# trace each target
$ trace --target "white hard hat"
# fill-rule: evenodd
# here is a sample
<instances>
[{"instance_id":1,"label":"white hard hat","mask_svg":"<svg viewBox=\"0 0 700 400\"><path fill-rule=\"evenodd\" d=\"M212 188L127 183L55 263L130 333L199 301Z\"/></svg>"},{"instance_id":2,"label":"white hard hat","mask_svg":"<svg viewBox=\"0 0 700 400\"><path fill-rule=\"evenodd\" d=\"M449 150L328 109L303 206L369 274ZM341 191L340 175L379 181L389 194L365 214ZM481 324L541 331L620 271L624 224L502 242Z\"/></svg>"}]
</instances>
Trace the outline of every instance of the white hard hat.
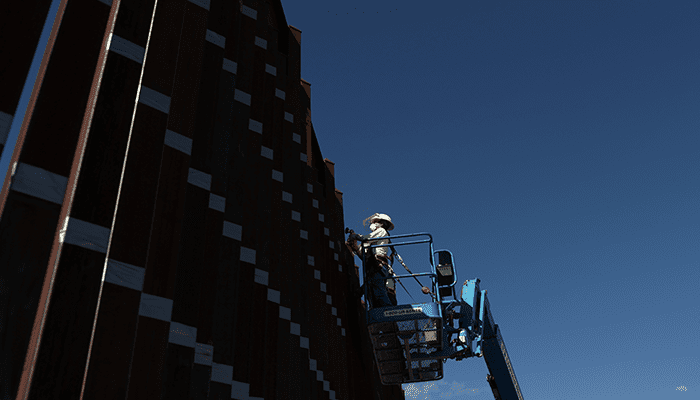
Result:
<instances>
[{"instance_id":1,"label":"white hard hat","mask_svg":"<svg viewBox=\"0 0 700 400\"><path fill-rule=\"evenodd\" d=\"M375 221L376 220L381 220L387 222L387 226L388 224L387 230L392 230L394 229L394 225L391 220L391 218L386 214L376 213L374 214L363 221L363 225L365 225L365 227L368 220L371 223Z\"/></svg>"}]
</instances>

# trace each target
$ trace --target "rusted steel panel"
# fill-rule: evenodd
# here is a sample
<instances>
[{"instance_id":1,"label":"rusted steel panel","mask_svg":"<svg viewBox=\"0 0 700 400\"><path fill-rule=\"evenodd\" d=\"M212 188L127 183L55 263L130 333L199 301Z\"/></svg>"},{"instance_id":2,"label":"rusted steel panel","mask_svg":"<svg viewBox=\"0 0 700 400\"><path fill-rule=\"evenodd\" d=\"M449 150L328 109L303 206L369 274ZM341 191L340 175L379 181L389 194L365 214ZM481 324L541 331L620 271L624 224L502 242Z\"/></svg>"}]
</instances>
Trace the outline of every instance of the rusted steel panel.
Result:
<instances>
[{"instance_id":1,"label":"rusted steel panel","mask_svg":"<svg viewBox=\"0 0 700 400\"><path fill-rule=\"evenodd\" d=\"M234 364L233 352L238 304L237 286L239 279L239 269L236 260L239 254L240 242L228 237L223 237L215 264L217 273L216 282L215 303L212 312L212 339L210 344L214 346L213 361L220 364L230 365ZM198 338L198 342L203 343L203 338Z\"/></svg>"},{"instance_id":2,"label":"rusted steel panel","mask_svg":"<svg viewBox=\"0 0 700 400\"><path fill-rule=\"evenodd\" d=\"M198 102L199 78L202 72L202 63L204 51L208 12L203 8L188 1L185 5L185 10L176 65L175 78L172 86L171 105L168 128L180 134L193 139L193 146L199 140L194 137L194 120ZM160 70L165 70L168 62L172 63L172 59L162 59L159 65L153 65L153 74Z\"/></svg>"},{"instance_id":3,"label":"rusted steel panel","mask_svg":"<svg viewBox=\"0 0 700 400\"><path fill-rule=\"evenodd\" d=\"M139 316L137 332L131 366L128 390L128 399L161 398L161 392L163 388L164 373L170 327L170 322L165 321L145 316Z\"/></svg>"},{"instance_id":4,"label":"rusted steel panel","mask_svg":"<svg viewBox=\"0 0 700 400\"><path fill-rule=\"evenodd\" d=\"M209 192L199 187L189 184L187 189L185 206L182 212L183 217L180 222L182 224L180 237L178 243L173 244L179 248L179 253L175 264L171 264L170 268L175 271L175 284L173 296L173 309L172 320L190 326L196 326L198 311L198 293L201 289L201 259L205 243L204 239L206 218L209 201ZM163 196L165 201L168 196ZM164 161L164 166L168 165Z\"/></svg>"},{"instance_id":5,"label":"rusted steel panel","mask_svg":"<svg viewBox=\"0 0 700 400\"><path fill-rule=\"evenodd\" d=\"M118 209L113 230L113 235L110 252L110 258L141 267L146 267L146 262L154 207L158 182L159 170L165 136L167 117L164 113L139 103L136 112L132 130L130 146L121 187L121 192ZM184 196L177 199L171 199L171 204L175 205L180 202L184 202Z\"/></svg>"},{"instance_id":6,"label":"rusted steel panel","mask_svg":"<svg viewBox=\"0 0 700 400\"><path fill-rule=\"evenodd\" d=\"M29 72L32 60L51 4L51 0L31 0L22 2L6 1L0 3L0 37L5 39L0 42L0 54L4 54L0 61L0 69L3 79L0 80L0 112L11 116L15 114L24 84ZM0 152L2 152L2 131L0 126ZM16 37L17 32L22 32L22 36Z\"/></svg>"},{"instance_id":7,"label":"rusted steel panel","mask_svg":"<svg viewBox=\"0 0 700 400\"><path fill-rule=\"evenodd\" d=\"M191 379L194 356L194 348L185 347L173 343L169 344L165 355L167 368L164 374L164 380L162 394L155 398L168 399L190 399L189 393L191 384Z\"/></svg>"},{"instance_id":8,"label":"rusted steel panel","mask_svg":"<svg viewBox=\"0 0 700 400\"><path fill-rule=\"evenodd\" d=\"M153 10L129 0L120 15L97 103L83 162L91 170L78 177L72 218L103 227L108 237L115 206L116 216L108 255L75 244L65 244L68 252L58 257L60 265L84 262L82 254L98 254L93 271L79 278L60 276L58 285L85 285L98 292L103 268L107 265L92 347L88 346L92 320L76 325L79 351L86 353L74 361L54 360L59 363L81 365L62 372L70 382L85 378L84 398L166 398L365 399L380 391L382 399L396 398L396 388L379 386L358 300L350 294L357 285L351 257L341 245L344 240L341 199L335 190L332 163L324 162L309 114L309 95L299 78L299 32L278 33L285 20L279 5L254 0L243 5L219 0L159 1L147 53L143 27L150 24ZM55 305L73 319L94 310L97 294L87 291L87 298L70 316L69 305L77 303L75 296ZM56 356L49 345L40 358L42 369ZM136 101L136 82L142 60L145 64L144 78ZM54 315L49 312L48 329L59 329ZM127 127L131 127L129 148L126 152ZM47 383L36 388L59 390ZM83 372L90 351L88 372ZM121 182L121 165L126 165Z\"/></svg>"},{"instance_id":9,"label":"rusted steel panel","mask_svg":"<svg viewBox=\"0 0 700 400\"><path fill-rule=\"evenodd\" d=\"M61 20L60 31L55 23L38 76L34 88L11 162L17 162L17 175L3 189L3 203L8 197L11 203L18 191L63 206L56 219L61 220L67 216L70 204L64 201L66 189L74 187L75 179L69 175L79 169L74 156L81 156L81 149L76 147L79 135L83 143L88 135L82 127L88 101L95 101L89 94L97 90L97 83L106 55L105 29L110 30L110 9L100 4L79 1L70 5L60 4L57 19ZM55 257L61 245L54 235L52 245L47 249L48 261L42 266L34 266L33 275L44 273L43 286L37 299L29 299L29 303L39 300L23 364L14 364L13 369L24 368L21 377L9 390L21 398L40 398L49 392L53 398L56 393L79 394L81 379L77 378L84 366L90 339L91 323L99 285L91 274L68 276L61 268L81 268L82 264L66 266L66 262L58 263ZM61 356L56 349L67 342L75 345L75 353L70 357ZM70 326L62 325L61 312L73 311L72 318L81 322ZM51 295L57 291L80 292L80 307L75 307L75 297ZM26 221L19 221L20 226L7 226L8 230L35 230L43 224L26 226ZM60 384L49 383L46 378L54 367L59 369ZM26 332L25 326L14 326L14 320L5 328L17 332ZM81 75L68 84L65 76L76 72ZM35 290L15 286L16 290L37 294ZM65 134L56 135L55 125L65 128ZM57 233L58 225L47 231ZM80 21L90 15L90 23ZM72 254L69 248L65 253L68 259ZM71 83L80 87L72 91ZM42 340L50 342L39 347ZM82 51L77 55L76 47ZM39 174L43 178L35 181ZM23 325L26 321L16 320ZM41 232L35 232L40 238Z\"/></svg>"},{"instance_id":10,"label":"rusted steel panel","mask_svg":"<svg viewBox=\"0 0 700 400\"><path fill-rule=\"evenodd\" d=\"M0 293L0 308L4 315L0 327L0 375L2 379L0 386L0 398L15 398L19 384L23 365L28 348L34 317L38 307L43 282L60 210L60 205L14 191L5 206L5 212L0 220L0 266L0 281L9 283Z\"/></svg>"},{"instance_id":11,"label":"rusted steel panel","mask_svg":"<svg viewBox=\"0 0 700 400\"><path fill-rule=\"evenodd\" d=\"M69 175L73 161L73 157L89 96L92 82L103 40L110 9L98 1L90 0L74 0L67 4L43 81L40 94L33 110L22 149L21 162L45 169L63 176ZM56 135L57 129L62 134ZM65 79L70 75L73 79Z\"/></svg>"},{"instance_id":12,"label":"rusted steel panel","mask_svg":"<svg viewBox=\"0 0 700 400\"><path fill-rule=\"evenodd\" d=\"M83 398L88 399L121 400L126 398L129 381L129 371L137 324L141 292L137 289L110 282L104 282L101 296L101 300L86 379Z\"/></svg>"},{"instance_id":13,"label":"rusted steel panel","mask_svg":"<svg viewBox=\"0 0 700 400\"><path fill-rule=\"evenodd\" d=\"M270 335L276 334L276 332L265 330L267 294L267 285L254 283L253 289L251 326L249 330L251 333L249 344L249 352L246 357L241 360L249 360L249 372L247 377L242 381L250 383L250 396L255 397L262 397L264 393L265 369L265 365L269 360L264 357L267 338Z\"/></svg>"},{"instance_id":14,"label":"rusted steel panel","mask_svg":"<svg viewBox=\"0 0 700 400\"><path fill-rule=\"evenodd\" d=\"M157 9L154 16L153 26L150 36L149 52L142 82L143 85L167 96L171 96L173 88L173 80L178 59L178 55L185 9L188 2L187 0L168 0L158 2ZM145 10L141 12L150 12L149 21L153 12Z\"/></svg>"},{"instance_id":15,"label":"rusted steel panel","mask_svg":"<svg viewBox=\"0 0 700 400\"><path fill-rule=\"evenodd\" d=\"M81 390L88 352L104 261L104 253L99 252L64 242L53 286L53 294L44 323L41 342L34 365L34 374L28 399L71 398L79 398Z\"/></svg>"},{"instance_id":16,"label":"rusted steel panel","mask_svg":"<svg viewBox=\"0 0 700 400\"><path fill-rule=\"evenodd\" d=\"M198 272L201 276L201 286L196 294L199 297L192 302L197 305L195 326L197 327L197 342L207 344L212 340L213 313L215 305L217 285L217 255L224 242L222 237L223 225L223 213L210 208L206 212L206 216L203 236L203 242L196 264L198 267Z\"/></svg>"},{"instance_id":17,"label":"rusted steel panel","mask_svg":"<svg viewBox=\"0 0 700 400\"><path fill-rule=\"evenodd\" d=\"M114 52L109 52L96 105L89 136L85 150L71 210L71 217L94 223L103 226L111 227L126 149L141 68L138 63Z\"/></svg>"},{"instance_id":18,"label":"rusted steel panel","mask_svg":"<svg viewBox=\"0 0 700 400\"><path fill-rule=\"evenodd\" d=\"M214 385L216 382L213 383L210 391L210 380L211 370L209 367L197 364L194 364L192 368L191 382L189 390L189 398L192 400L204 400L221 398L226 400L230 400L230 391L227 393L228 397L217 397L216 394ZM224 395L225 392L221 394Z\"/></svg>"},{"instance_id":19,"label":"rusted steel panel","mask_svg":"<svg viewBox=\"0 0 700 400\"><path fill-rule=\"evenodd\" d=\"M279 351L278 346L279 324L279 306L271 301L266 301L266 318L265 325L267 334L266 335L264 358L266 360L264 373L261 377L262 379L261 386L262 390L255 395L262 397L266 399L274 399L278 384L276 378L279 361L278 357Z\"/></svg>"},{"instance_id":20,"label":"rusted steel panel","mask_svg":"<svg viewBox=\"0 0 700 400\"><path fill-rule=\"evenodd\" d=\"M237 265L238 271L238 279L236 291L237 301L233 341L233 380L241 382L248 382L251 356L250 341L255 325L252 316L252 305L254 274L254 265L247 262L235 260L230 260L232 265ZM241 247L245 246L251 248L252 239L247 239L246 229L243 229L243 235L244 243ZM252 217L243 220L243 226L251 228L255 226Z\"/></svg>"}]
</instances>

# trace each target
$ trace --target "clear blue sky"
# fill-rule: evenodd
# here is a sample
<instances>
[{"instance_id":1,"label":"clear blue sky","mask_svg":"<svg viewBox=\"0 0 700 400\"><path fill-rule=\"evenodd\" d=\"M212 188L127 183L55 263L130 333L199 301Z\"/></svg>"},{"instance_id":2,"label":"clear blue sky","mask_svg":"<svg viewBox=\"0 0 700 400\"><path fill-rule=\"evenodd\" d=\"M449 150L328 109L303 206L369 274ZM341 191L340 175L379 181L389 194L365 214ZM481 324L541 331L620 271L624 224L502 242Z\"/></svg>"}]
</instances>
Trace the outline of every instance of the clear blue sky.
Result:
<instances>
[{"instance_id":1,"label":"clear blue sky","mask_svg":"<svg viewBox=\"0 0 700 400\"><path fill-rule=\"evenodd\" d=\"M336 163L336 186L344 193L345 223L359 232L362 220L374 212L389 213L397 227L392 234L426 231L433 233L437 247L454 251L460 281L479 277L490 298L492 312L501 329L525 399L643 400L700 398L700 111L700 1L440 1L283 1L287 22L302 30L302 77L312 84L312 117L323 155ZM406 386L407 399L493 399L485 378L487 371L483 358L445 363L445 379L428 385ZM418 284L405 283L416 297ZM422 263L404 257L416 270Z\"/></svg>"}]
</instances>

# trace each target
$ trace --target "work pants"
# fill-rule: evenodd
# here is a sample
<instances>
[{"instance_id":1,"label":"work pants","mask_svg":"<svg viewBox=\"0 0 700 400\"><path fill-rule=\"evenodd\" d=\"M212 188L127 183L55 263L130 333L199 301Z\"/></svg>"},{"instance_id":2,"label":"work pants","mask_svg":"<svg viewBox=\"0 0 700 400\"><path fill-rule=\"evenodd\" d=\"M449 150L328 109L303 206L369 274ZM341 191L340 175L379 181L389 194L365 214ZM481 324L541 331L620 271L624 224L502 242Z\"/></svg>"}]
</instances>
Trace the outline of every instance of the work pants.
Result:
<instances>
[{"instance_id":1,"label":"work pants","mask_svg":"<svg viewBox=\"0 0 700 400\"><path fill-rule=\"evenodd\" d=\"M367 275L371 298L372 307L385 307L395 305L397 305L397 301L394 286L393 279L386 279L390 277L388 270L388 263L380 257L368 257L368 275ZM387 285L389 285L393 290L387 290Z\"/></svg>"}]
</instances>

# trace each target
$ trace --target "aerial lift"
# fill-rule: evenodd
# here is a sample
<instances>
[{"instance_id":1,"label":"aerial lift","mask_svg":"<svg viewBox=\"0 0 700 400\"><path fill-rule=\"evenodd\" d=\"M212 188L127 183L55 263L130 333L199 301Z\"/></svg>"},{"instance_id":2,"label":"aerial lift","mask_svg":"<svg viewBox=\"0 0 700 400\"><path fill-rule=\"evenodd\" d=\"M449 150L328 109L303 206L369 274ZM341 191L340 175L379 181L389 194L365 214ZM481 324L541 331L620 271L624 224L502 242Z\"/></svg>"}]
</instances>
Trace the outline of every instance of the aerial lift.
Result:
<instances>
[{"instance_id":1,"label":"aerial lift","mask_svg":"<svg viewBox=\"0 0 700 400\"><path fill-rule=\"evenodd\" d=\"M487 379L496 400L524 400L499 328L492 317L486 290L481 290L479 278L466 280L458 294L455 288L457 281L453 254L448 250L433 251L433 237L428 232L391 236L391 240L410 239L399 243L382 244L372 243L387 238L383 237L363 240L368 248L390 247L409 274L397 275L392 270L393 280L430 276L432 288L423 288L422 292L431 297L429 301L385 307L372 307L369 284L364 285L368 329L372 342L374 354L382 384L390 385L439 380L443 378L443 364L449 359L461 360L471 357L483 357L489 371ZM394 247L421 244L429 244L430 273L411 273ZM367 251L362 254L364 283L368 281L365 264ZM346 227L346 233L353 232Z\"/></svg>"}]
</instances>

